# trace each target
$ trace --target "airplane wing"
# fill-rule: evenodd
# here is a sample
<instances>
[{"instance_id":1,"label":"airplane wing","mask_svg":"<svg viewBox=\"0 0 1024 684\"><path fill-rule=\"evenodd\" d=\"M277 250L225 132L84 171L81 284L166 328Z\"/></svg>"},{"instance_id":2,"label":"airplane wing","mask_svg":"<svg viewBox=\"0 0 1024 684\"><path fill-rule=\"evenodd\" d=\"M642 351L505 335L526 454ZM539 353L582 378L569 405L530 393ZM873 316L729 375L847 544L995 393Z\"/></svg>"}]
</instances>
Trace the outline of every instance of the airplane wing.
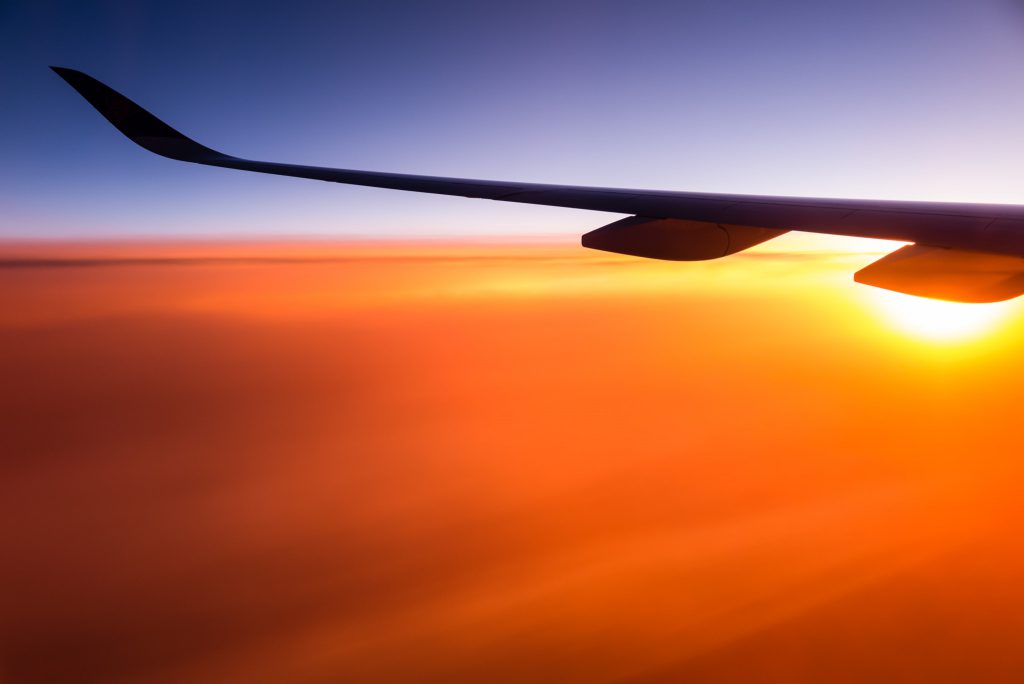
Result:
<instances>
[{"instance_id":1,"label":"airplane wing","mask_svg":"<svg viewBox=\"0 0 1024 684\"><path fill-rule=\"evenodd\" d=\"M863 269L854 277L859 282L915 295L957 301L998 301L1024 294L1024 205L1001 205L759 196L556 185L454 178L330 168L248 160L218 152L188 138L124 96L82 72L68 68L51 67L126 137L149 151L167 158L213 166L363 186L626 214L631 216L585 234L581 242L586 247L650 258L674 260L704 260L732 254L792 230L916 243ZM999 260L984 259L985 255L1000 255Z\"/></svg>"}]
</instances>

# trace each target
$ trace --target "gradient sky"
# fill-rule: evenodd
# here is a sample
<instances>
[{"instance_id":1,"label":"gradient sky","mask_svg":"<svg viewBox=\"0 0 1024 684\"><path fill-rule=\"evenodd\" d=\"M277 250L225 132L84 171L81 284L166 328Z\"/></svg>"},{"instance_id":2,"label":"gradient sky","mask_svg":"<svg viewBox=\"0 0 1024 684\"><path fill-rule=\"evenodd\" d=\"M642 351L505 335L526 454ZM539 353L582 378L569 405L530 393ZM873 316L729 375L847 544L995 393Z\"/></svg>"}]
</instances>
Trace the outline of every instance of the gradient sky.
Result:
<instances>
[{"instance_id":1,"label":"gradient sky","mask_svg":"<svg viewBox=\"0 0 1024 684\"><path fill-rule=\"evenodd\" d=\"M866 2L420 2L66 2L13 0L0 4L0 79L5 97L0 113L2 237L86 237L120 235L399 235L580 233L615 218L583 211L503 205L340 186L185 165L154 157L126 142L46 67L51 63L82 69L113 85L191 136L230 153L268 160L382 170L530 181L749 193L1006 202L1024 202L1024 136L1019 132L1024 115L1024 13L1010 0Z\"/></svg>"},{"instance_id":2,"label":"gradient sky","mask_svg":"<svg viewBox=\"0 0 1024 684\"><path fill-rule=\"evenodd\" d=\"M0 3L0 204L0 540L0 681L37 682L699 682L703 684L1024 681L1024 559L1020 411L1024 298L994 305L943 304L853 284L850 276L893 245L793 233L721 262L682 264L624 257L530 236L581 233L617 216L365 189L180 164L147 153L123 139L46 66L76 66L104 80L204 143L240 155L277 161L516 180L752 193L1023 202L1024 10L997 2L347 3ZM514 239L419 241L419 237L514 235ZM388 240L297 240L312 235Z\"/></svg>"}]
</instances>

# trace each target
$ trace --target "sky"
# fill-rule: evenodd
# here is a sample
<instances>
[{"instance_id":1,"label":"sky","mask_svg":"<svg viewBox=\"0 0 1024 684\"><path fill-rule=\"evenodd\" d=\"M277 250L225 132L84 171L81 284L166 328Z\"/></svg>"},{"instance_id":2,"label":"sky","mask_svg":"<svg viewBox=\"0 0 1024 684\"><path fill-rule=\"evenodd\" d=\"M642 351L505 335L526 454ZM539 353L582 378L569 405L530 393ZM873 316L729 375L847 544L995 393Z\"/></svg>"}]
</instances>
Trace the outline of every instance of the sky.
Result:
<instances>
[{"instance_id":1,"label":"sky","mask_svg":"<svg viewBox=\"0 0 1024 684\"><path fill-rule=\"evenodd\" d=\"M125 141L46 67L52 64L78 68L108 83L202 142L239 156L277 161L390 171L574 184L759 194L1010 202L1024 202L1019 163L1024 147L1019 129L1024 109L1024 10L1009 0L952 1L778 2L386 2L70 2L8 0L0 6L0 86L6 95L1 113L0 237L86 238L120 236L399 236L579 234L616 218L583 211L508 205L339 186L186 165L155 157Z\"/></svg>"},{"instance_id":2,"label":"sky","mask_svg":"<svg viewBox=\"0 0 1024 684\"><path fill-rule=\"evenodd\" d=\"M930 301L855 284L850 275L895 247L882 241L788 234L724 260L681 264L582 250L575 237L619 216L348 187L175 163L132 146L46 67L82 68L204 143L236 155L274 161L511 180L722 192L1022 203L1024 8L1010 2L490 2L88 3L0 2L0 379L0 682L370 682L806 683L1024 681L1020 430L1022 299L985 306Z\"/></svg>"}]
</instances>

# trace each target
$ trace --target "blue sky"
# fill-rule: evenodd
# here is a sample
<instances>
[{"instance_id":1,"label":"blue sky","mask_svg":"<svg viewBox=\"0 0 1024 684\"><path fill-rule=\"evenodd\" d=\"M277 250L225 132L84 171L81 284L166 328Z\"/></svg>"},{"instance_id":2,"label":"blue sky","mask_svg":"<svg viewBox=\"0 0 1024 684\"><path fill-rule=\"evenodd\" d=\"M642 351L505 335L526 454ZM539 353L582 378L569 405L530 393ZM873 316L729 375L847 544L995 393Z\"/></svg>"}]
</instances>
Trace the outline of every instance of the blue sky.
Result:
<instances>
[{"instance_id":1,"label":"blue sky","mask_svg":"<svg viewBox=\"0 0 1024 684\"><path fill-rule=\"evenodd\" d=\"M1010 0L865 2L373 2L7 2L0 4L0 151L0 237L38 237L310 235L343 236L410 236L579 233L611 221L615 216L349 187L180 164L151 155L127 142L46 68L50 63L82 69L117 88L184 132L217 149L249 158L353 168L528 181L724 192L1024 203L1024 11Z\"/></svg>"}]
</instances>

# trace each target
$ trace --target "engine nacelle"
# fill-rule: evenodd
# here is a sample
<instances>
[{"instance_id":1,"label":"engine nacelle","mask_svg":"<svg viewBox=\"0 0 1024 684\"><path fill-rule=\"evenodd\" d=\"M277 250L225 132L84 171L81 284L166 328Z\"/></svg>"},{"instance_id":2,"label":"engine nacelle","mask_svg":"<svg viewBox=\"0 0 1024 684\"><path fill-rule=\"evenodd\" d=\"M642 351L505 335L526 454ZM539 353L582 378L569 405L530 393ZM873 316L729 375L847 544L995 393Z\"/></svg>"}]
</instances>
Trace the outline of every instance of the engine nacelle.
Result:
<instances>
[{"instance_id":1,"label":"engine nacelle","mask_svg":"<svg viewBox=\"0 0 1024 684\"><path fill-rule=\"evenodd\" d=\"M587 248L648 258L681 261L709 260L733 254L788 232L781 230L675 219L634 216L614 222L583 235L581 244Z\"/></svg>"}]
</instances>

